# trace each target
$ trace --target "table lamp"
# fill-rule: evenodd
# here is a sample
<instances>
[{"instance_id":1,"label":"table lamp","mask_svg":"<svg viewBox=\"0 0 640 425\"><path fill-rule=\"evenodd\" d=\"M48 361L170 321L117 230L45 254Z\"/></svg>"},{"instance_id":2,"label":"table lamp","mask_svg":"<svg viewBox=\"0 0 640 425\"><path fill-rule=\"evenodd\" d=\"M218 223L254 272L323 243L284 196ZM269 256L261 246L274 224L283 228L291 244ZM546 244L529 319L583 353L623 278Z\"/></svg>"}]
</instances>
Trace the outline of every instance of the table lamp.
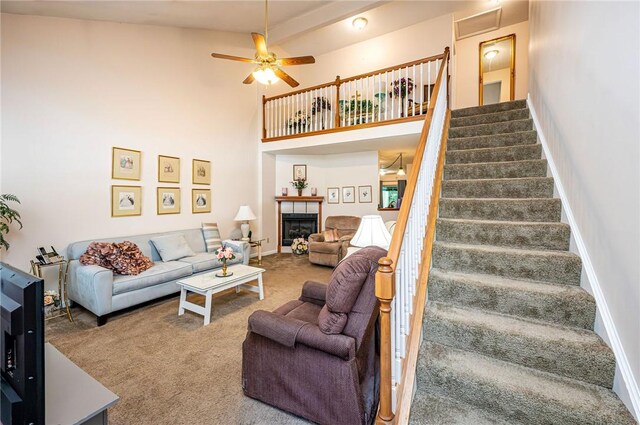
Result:
<instances>
[{"instance_id":1,"label":"table lamp","mask_svg":"<svg viewBox=\"0 0 640 425\"><path fill-rule=\"evenodd\" d=\"M242 221L241 227L242 235L242 240L248 241L249 239L250 226L248 222L257 218L249 206L243 204L239 209L234 220L237 221Z\"/></svg>"},{"instance_id":2,"label":"table lamp","mask_svg":"<svg viewBox=\"0 0 640 425\"><path fill-rule=\"evenodd\" d=\"M360 225L355 235L351 241L351 245L359 247L376 246L386 249L388 249L391 240L391 236L384 223L380 215L366 215L362 217Z\"/></svg>"}]
</instances>

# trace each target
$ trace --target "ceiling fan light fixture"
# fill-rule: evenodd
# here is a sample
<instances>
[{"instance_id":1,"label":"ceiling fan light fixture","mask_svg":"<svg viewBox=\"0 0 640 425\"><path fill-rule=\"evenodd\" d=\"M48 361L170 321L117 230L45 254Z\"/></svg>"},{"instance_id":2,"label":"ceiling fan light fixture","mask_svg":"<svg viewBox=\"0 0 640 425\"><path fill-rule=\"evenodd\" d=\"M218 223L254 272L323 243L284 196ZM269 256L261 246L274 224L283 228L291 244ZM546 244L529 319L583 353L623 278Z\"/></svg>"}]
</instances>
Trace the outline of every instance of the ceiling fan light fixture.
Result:
<instances>
[{"instance_id":1,"label":"ceiling fan light fixture","mask_svg":"<svg viewBox=\"0 0 640 425\"><path fill-rule=\"evenodd\" d=\"M494 58L498 55L499 51L497 50L490 50L484 53L484 57L489 60L493 59Z\"/></svg>"},{"instance_id":2,"label":"ceiling fan light fixture","mask_svg":"<svg viewBox=\"0 0 640 425\"><path fill-rule=\"evenodd\" d=\"M362 17L357 17L359 18L355 18L352 22L352 26L357 30L360 31L364 29L367 25L368 24L368 20L366 18Z\"/></svg>"},{"instance_id":3,"label":"ceiling fan light fixture","mask_svg":"<svg viewBox=\"0 0 640 425\"><path fill-rule=\"evenodd\" d=\"M259 66L252 74L256 80L260 83L264 85L270 85L275 83L279 81L279 77L275 74L272 68L268 66Z\"/></svg>"}]
</instances>

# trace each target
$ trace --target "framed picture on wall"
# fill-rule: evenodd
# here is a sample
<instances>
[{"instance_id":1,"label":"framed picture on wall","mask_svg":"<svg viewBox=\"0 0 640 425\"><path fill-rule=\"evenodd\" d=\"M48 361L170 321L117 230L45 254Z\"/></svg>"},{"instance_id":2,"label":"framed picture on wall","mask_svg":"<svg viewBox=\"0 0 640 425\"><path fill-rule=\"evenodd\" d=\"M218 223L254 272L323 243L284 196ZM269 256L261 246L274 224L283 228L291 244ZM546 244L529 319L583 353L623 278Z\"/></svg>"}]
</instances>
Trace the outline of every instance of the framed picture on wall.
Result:
<instances>
[{"instance_id":1,"label":"framed picture on wall","mask_svg":"<svg viewBox=\"0 0 640 425\"><path fill-rule=\"evenodd\" d=\"M192 213L211 213L211 189L192 189Z\"/></svg>"},{"instance_id":2,"label":"framed picture on wall","mask_svg":"<svg viewBox=\"0 0 640 425\"><path fill-rule=\"evenodd\" d=\"M140 151L116 147L112 147L112 179L129 180L141 180L141 153Z\"/></svg>"},{"instance_id":3,"label":"framed picture on wall","mask_svg":"<svg viewBox=\"0 0 640 425\"><path fill-rule=\"evenodd\" d=\"M180 158L168 156L158 155L158 182L173 183L180 183Z\"/></svg>"},{"instance_id":4,"label":"framed picture on wall","mask_svg":"<svg viewBox=\"0 0 640 425\"><path fill-rule=\"evenodd\" d=\"M293 180L307 180L307 166L302 164L295 164L297 165L293 165Z\"/></svg>"},{"instance_id":5,"label":"framed picture on wall","mask_svg":"<svg viewBox=\"0 0 640 425\"><path fill-rule=\"evenodd\" d=\"M327 190L327 203L330 204L338 204L340 200L339 195L340 189L337 187L329 187Z\"/></svg>"},{"instance_id":6,"label":"framed picture on wall","mask_svg":"<svg viewBox=\"0 0 640 425\"><path fill-rule=\"evenodd\" d=\"M128 186L112 185L111 196L111 216L114 217L137 216L141 216L141 208L142 198L141 193L142 189L141 186Z\"/></svg>"},{"instance_id":7,"label":"framed picture on wall","mask_svg":"<svg viewBox=\"0 0 640 425\"><path fill-rule=\"evenodd\" d=\"M368 185L369 186L360 186L358 187L358 191L359 203L372 203L372 186Z\"/></svg>"},{"instance_id":8,"label":"framed picture on wall","mask_svg":"<svg viewBox=\"0 0 640 425\"><path fill-rule=\"evenodd\" d=\"M157 187L157 215L172 214L180 214L181 197L181 193L180 188L172 187Z\"/></svg>"},{"instance_id":9,"label":"framed picture on wall","mask_svg":"<svg viewBox=\"0 0 640 425\"><path fill-rule=\"evenodd\" d=\"M355 187L353 186L345 186L347 187L342 187L342 202L345 203L355 203Z\"/></svg>"},{"instance_id":10,"label":"framed picture on wall","mask_svg":"<svg viewBox=\"0 0 640 425\"><path fill-rule=\"evenodd\" d=\"M193 159L192 164L192 180L193 184L198 184L211 185L211 166L210 161L195 159Z\"/></svg>"}]
</instances>

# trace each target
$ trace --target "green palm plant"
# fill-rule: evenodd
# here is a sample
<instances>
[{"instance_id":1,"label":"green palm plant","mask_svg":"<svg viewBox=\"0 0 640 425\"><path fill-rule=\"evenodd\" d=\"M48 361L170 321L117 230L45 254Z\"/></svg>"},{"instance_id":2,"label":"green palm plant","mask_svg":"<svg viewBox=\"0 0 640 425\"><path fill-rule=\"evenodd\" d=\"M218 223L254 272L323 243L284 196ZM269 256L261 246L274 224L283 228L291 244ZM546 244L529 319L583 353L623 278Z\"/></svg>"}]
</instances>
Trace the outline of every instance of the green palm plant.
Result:
<instances>
[{"instance_id":1,"label":"green palm plant","mask_svg":"<svg viewBox=\"0 0 640 425\"><path fill-rule=\"evenodd\" d=\"M14 221L19 224L21 230L22 226L21 217L17 211L10 207L8 203L13 202L20 204L19 200L15 195L7 194L0 194L0 248L4 247L5 251L9 249L10 245L4 238L5 234L9 233L10 226Z\"/></svg>"}]
</instances>

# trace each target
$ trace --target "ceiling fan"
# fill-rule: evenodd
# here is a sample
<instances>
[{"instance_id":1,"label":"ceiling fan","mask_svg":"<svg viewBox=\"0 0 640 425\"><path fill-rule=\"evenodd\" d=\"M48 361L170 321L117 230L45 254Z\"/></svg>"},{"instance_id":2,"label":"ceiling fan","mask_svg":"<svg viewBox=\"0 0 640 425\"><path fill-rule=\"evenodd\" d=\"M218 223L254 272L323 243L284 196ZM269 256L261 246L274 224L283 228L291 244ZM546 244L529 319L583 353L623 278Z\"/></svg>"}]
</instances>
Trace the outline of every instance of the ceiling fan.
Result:
<instances>
[{"instance_id":1,"label":"ceiling fan","mask_svg":"<svg viewBox=\"0 0 640 425\"><path fill-rule=\"evenodd\" d=\"M265 31L264 35L257 33L251 33L256 49L256 53L253 59L217 53L212 53L211 56L215 58L225 59L258 64L257 68L242 82L245 84L251 84L255 80L263 84L268 85L277 82L280 78L292 87L296 87L300 84L280 68L282 66L287 66L309 64L315 63L315 58L312 56L306 56L286 58L277 58L275 54L267 50L268 20L268 7L267 0L265 0Z\"/></svg>"}]
</instances>

